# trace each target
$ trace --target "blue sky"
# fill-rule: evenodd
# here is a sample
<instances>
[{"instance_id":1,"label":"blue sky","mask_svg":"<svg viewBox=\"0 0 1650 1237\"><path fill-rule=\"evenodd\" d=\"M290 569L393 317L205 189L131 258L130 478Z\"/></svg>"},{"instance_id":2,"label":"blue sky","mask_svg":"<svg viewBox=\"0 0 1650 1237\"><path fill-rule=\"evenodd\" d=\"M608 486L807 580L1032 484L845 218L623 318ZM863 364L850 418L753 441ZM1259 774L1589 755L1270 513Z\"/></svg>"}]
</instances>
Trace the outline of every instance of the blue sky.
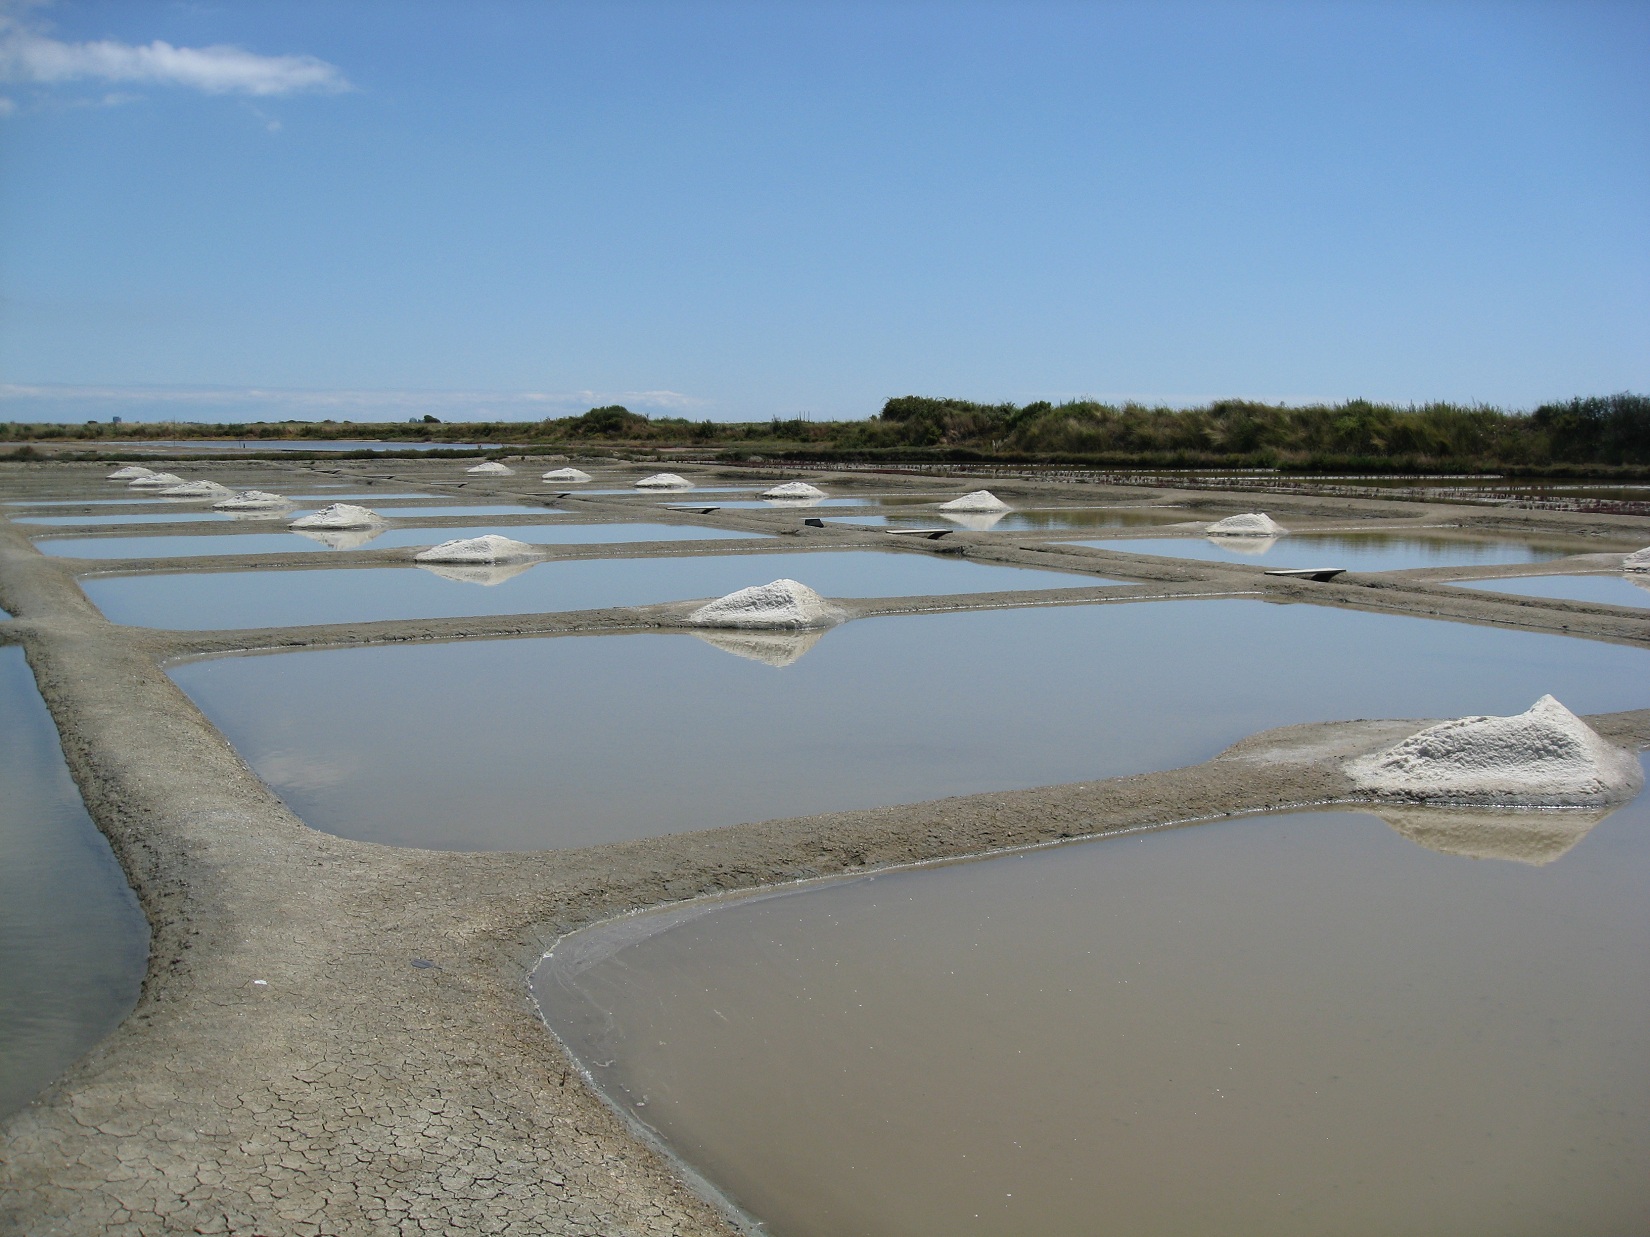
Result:
<instances>
[{"instance_id":1,"label":"blue sky","mask_svg":"<svg viewBox=\"0 0 1650 1237\"><path fill-rule=\"evenodd\" d=\"M541 416L618 400L644 412L716 419L865 416L904 392L1024 401L1072 397L1459 400L1523 407L1571 395L1650 387L1650 4L560 3L23 3L0 3L0 417Z\"/></svg>"}]
</instances>

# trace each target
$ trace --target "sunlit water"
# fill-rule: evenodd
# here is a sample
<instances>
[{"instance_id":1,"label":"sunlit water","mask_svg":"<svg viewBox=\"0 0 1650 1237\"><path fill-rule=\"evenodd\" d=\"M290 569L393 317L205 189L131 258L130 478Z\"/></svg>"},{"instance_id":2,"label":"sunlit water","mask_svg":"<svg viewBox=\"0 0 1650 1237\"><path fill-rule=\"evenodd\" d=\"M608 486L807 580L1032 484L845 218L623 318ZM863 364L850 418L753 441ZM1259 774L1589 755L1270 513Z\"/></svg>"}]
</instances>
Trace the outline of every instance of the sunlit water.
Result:
<instances>
[{"instance_id":1,"label":"sunlit water","mask_svg":"<svg viewBox=\"0 0 1650 1237\"><path fill-rule=\"evenodd\" d=\"M20 647L0 647L0 1117L20 1108L120 1022L136 1001L147 959L148 926L107 843L89 818L65 764L52 721L39 696Z\"/></svg>"},{"instance_id":2,"label":"sunlit water","mask_svg":"<svg viewBox=\"0 0 1650 1237\"><path fill-rule=\"evenodd\" d=\"M1105 528L1133 528L1159 526L1186 521L1188 512L1168 508L1072 507L984 513L946 512L935 507L901 513L827 517L829 523L894 528L955 528L960 530L1022 533L1044 531L1063 532Z\"/></svg>"},{"instance_id":3,"label":"sunlit water","mask_svg":"<svg viewBox=\"0 0 1650 1237\"><path fill-rule=\"evenodd\" d=\"M1578 713L1645 707L1650 652L1632 647L1404 617L1242 601L1193 601L972 612L860 620L820 634L647 634L404 645L211 659L174 667L172 675L266 781L315 827L363 840L457 849L537 849L585 845L771 818L1115 776L1202 762L1248 734L1288 723L1368 717L1434 717L1519 712L1549 691Z\"/></svg>"},{"instance_id":4,"label":"sunlit water","mask_svg":"<svg viewBox=\"0 0 1650 1237\"><path fill-rule=\"evenodd\" d=\"M1283 568L1339 567L1353 571L1392 571L1447 566L1465 566L1538 562L1598 549L1597 545L1532 539L1477 539L1410 533L1351 532L1339 534L1295 534L1275 538L1185 537L1072 542L1121 552Z\"/></svg>"},{"instance_id":5,"label":"sunlit water","mask_svg":"<svg viewBox=\"0 0 1650 1237\"><path fill-rule=\"evenodd\" d=\"M1650 573L1607 575L1570 575L1456 582L1459 586L1500 593L1624 606L1650 607Z\"/></svg>"},{"instance_id":6,"label":"sunlit water","mask_svg":"<svg viewBox=\"0 0 1650 1237\"><path fill-rule=\"evenodd\" d=\"M1421 847L1371 815L1321 812L1208 824L747 897L599 926L559 944L532 985L549 1022L608 1094L778 1237L929 1237L934 1234L1087 1237L1623 1233L1650 1232L1650 972L1650 814L1643 800L1596 825L1573 849L1545 866L1455 855Z\"/></svg>"}]
</instances>

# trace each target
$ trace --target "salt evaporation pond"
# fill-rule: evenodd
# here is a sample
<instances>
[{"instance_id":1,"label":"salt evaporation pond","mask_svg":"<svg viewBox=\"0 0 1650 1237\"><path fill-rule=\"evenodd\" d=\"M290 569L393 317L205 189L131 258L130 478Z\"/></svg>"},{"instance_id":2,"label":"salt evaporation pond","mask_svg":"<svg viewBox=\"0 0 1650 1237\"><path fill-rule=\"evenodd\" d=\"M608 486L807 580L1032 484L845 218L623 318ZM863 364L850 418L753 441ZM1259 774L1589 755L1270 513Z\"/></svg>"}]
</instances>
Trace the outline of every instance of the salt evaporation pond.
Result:
<instances>
[{"instance_id":1,"label":"salt evaporation pond","mask_svg":"<svg viewBox=\"0 0 1650 1237\"><path fill-rule=\"evenodd\" d=\"M479 587L415 567L144 575L82 580L86 593L113 622L191 630L501 615L642 605L714 597L779 578L800 578L826 596L848 598L1084 587L1112 582L1086 575L993 565L916 553L865 551L823 551L773 554L570 560L537 564L493 587Z\"/></svg>"},{"instance_id":2,"label":"salt evaporation pond","mask_svg":"<svg viewBox=\"0 0 1650 1237\"><path fill-rule=\"evenodd\" d=\"M1074 507L1012 511L1001 513L946 513L935 509L918 513L827 517L829 523L897 528L920 528L951 527L999 532L1069 531L1086 529L1146 527L1185 522L1191 517L1187 511L1164 508L1087 508Z\"/></svg>"},{"instance_id":3,"label":"salt evaporation pond","mask_svg":"<svg viewBox=\"0 0 1650 1237\"><path fill-rule=\"evenodd\" d=\"M1235 741L1270 727L1307 721L1520 712L1548 691L1579 713L1644 707L1650 652L1632 647L1407 617L1230 600L1057 607L874 618L788 638L767 633L646 634L398 645L209 659L173 667L171 674L258 772L312 826L361 840L452 849L543 849L603 843L749 821L1137 773L1204 761Z\"/></svg>"},{"instance_id":4,"label":"salt evaporation pond","mask_svg":"<svg viewBox=\"0 0 1650 1237\"><path fill-rule=\"evenodd\" d=\"M178 504L178 509L151 513L105 514L54 516L22 516L12 517L13 522L20 525L34 525L56 527L67 527L97 525L121 525L151 523L177 523L211 521L226 521L236 518L231 513L199 510L198 505L187 500L170 500Z\"/></svg>"},{"instance_id":5,"label":"salt evaporation pond","mask_svg":"<svg viewBox=\"0 0 1650 1237\"><path fill-rule=\"evenodd\" d=\"M692 526L645 523L609 523L601 524L512 525L397 528L386 525L382 533L351 548L372 550L433 545L449 539L496 534L535 544L615 544L632 542L745 539L766 535ZM151 558L329 551L330 545L295 533L250 533L150 536L40 538L38 548L47 555L92 558Z\"/></svg>"},{"instance_id":6,"label":"salt evaporation pond","mask_svg":"<svg viewBox=\"0 0 1650 1237\"><path fill-rule=\"evenodd\" d=\"M778 1237L962 1234L1041 1237L1493 1233L1497 1236L1650 1232L1650 908L1650 803L1642 795L1547 867L1439 853L1414 844L1374 816L1344 812L1282 814L1081 843L711 903L601 925L560 943L534 976L534 990L548 1021L611 1097Z\"/></svg>"},{"instance_id":7,"label":"salt evaporation pond","mask_svg":"<svg viewBox=\"0 0 1650 1237\"><path fill-rule=\"evenodd\" d=\"M1348 532L1324 534L1304 533L1272 538L1240 537L1178 537L1080 541L1070 543L1121 552L1220 562L1253 564L1268 568L1342 567L1354 571L1391 571L1447 566L1497 565L1538 562L1599 549L1596 544L1543 540L1430 536L1423 533Z\"/></svg>"},{"instance_id":8,"label":"salt evaporation pond","mask_svg":"<svg viewBox=\"0 0 1650 1237\"><path fill-rule=\"evenodd\" d=\"M1475 581L1453 581L1457 586L1507 594L1625 606L1650 607L1650 573L1634 573L1637 577L1619 573L1610 575L1568 575Z\"/></svg>"},{"instance_id":9,"label":"salt evaporation pond","mask_svg":"<svg viewBox=\"0 0 1650 1237\"><path fill-rule=\"evenodd\" d=\"M21 647L0 648L0 929L0 1117L21 1108L119 1023L135 1004L147 961L149 927L105 839L89 818L65 764L54 725L37 692Z\"/></svg>"}]
</instances>

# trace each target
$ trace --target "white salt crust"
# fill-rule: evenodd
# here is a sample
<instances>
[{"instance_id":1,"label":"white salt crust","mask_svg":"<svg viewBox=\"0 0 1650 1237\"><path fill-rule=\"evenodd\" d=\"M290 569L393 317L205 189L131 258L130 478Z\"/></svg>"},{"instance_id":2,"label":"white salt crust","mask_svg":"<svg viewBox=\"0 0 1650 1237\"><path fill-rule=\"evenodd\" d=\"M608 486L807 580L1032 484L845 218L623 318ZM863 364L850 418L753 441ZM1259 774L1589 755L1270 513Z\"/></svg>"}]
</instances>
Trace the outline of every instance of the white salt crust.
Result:
<instances>
[{"instance_id":1,"label":"white salt crust","mask_svg":"<svg viewBox=\"0 0 1650 1237\"><path fill-rule=\"evenodd\" d=\"M501 463L494 461L488 461L465 469L468 475L513 475L515 470Z\"/></svg>"},{"instance_id":2,"label":"white salt crust","mask_svg":"<svg viewBox=\"0 0 1650 1237\"><path fill-rule=\"evenodd\" d=\"M686 621L697 626L745 629L805 629L830 627L842 621L845 615L815 591L794 580L780 579L765 585L742 589L706 604L690 614Z\"/></svg>"},{"instance_id":3,"label":"white salt crust","mask_svg":"<svg viewBox=\"0 0 1650 1237\"><path fill-rule=\"evenodd\" d=\"M289 527L296 529L349 529L367 527L385 522L383 517L368 508L336 502L308 516L300 517L290 522Z\"/></svg>"},{"instance_id":4,"label":"white salt crust","mask_svg":"<svg viewBox=\"0 0 1650 1237\"><path fill-rule=\"evenodd\" d=\"M226 496L233 493L232 488L207 480L198 480L169 487L159 491L161 496L206 498Z\"/></svg>"},{"instance_id":5,"label":"white salt crust","mask_svg":"<svg viewBox=\"0 0 1650 1237\"><path fill-rule=\"evenodd\" d=\"M280 495L268 492L255 490L246 490L234 494L212 505L214 509L231 511L244 510L263 510L290 505L290 500Z\"/></svg>"},{"instance_id":6,"label":"white salt crust","mask_svg":"<svg viewBox=\"0 0 1650 1237\"><path fill-rule=\"evenodd\" d=\"M1631 799L1643 786L1643 774L1637 754L1609 743L1548 694L1523 713L1509 717L1475 716L1444 722L1421 731L1387 750L1347 761L1344 767L1359 791L1381 797L1415 802L1525 806L1603 806Z\"/></svg>"},{"instance_id":7,"label":"white salt crust","mask_svg":"<svg viewBox=\"0 0 1650 1237\"><path fill-rule=\"evenodd\" d=\"M657 473L634 482L634 488L659 489L693 489L693 483L676 474L668 473Z\"/></svg>"},{"instance_id":8,"label":"white salt crust","mask_svg":"<svg viewBox=\"0 0 1650 1237\"><path fill-rule=\"evenodd\" d=\"M415 560L421 562L484 564L515 562L539 557L539 551L533 545L495 534L489 534L474 538L448 540L415 555Z\"/></svg>"},{"instance_id":9,"label":"white salt crust","mask_svg":"<svg viewBox=\"0 0 1650 1237\"><path fill-rule=\"evenodd\" d=\"M761 493L761 498L790 499L814 499L827 497L826 492L810 484L799 481L793 481L775 486Z\"/></svg>"},{"instance_id":10,"label":"white salt crust","mask_svg":"<svg viewBox=\"0 0 1650 1237\"><path fill-rule=\"evenodd\" d=\"M1003 512L1012 509L988 490L978 490L939 505L938 510L945 511L972 513Z\"/></svg>"},{"instance_id":11,"label":"white salt crust","mask_svg":"<svg viewBox=\"0 0 1650 1237\"><path fill-rule=\"evenodd\" d=\"M116 470L108 475L107 479L114 480L133 480L154 475L154 471L143 466L135 465L129 465Z\"/></svg>"},{"instance_id":12,"label":"white salt crust","mask_svg":"<svg viewBox=\"0 0 1650 1237\"><path fill-rule=\"evenodd\" d=\"M1206 526L1205 533L1216 536L1282 536L1288 531L1264 513L1246 513L1228 517Z\"/></svg>"},{"instance_id":13,"label":"white salt crust","mask_svg":"<svg viewBox=\"0 0 1650 1237\"><path fill-rule=\"evenodd\" d=\"M541 480L568 483L584 483L592 480L591 475L576 468L569 467L544 472Z\"/></svg>"},{"instance_id":14,"label":"white salt crust","mask_svg":"<svg viewBox=\"0 0 1650 1237\"><path fill-rule=\"evenodd\" d=\"M174 474L163 472L151 472L146 476L139 477L129 482L130 488L160 489L184 483L184 479Z\"/></svg>"},{"instance_id":15,"label":"white salt crust","mask_svg":"<svg viewBox=\"0 0 1650 1237\"><path fill-rule=\"evenodd\" d=\"M1622 568L1624 572L1650 572L1650 547L1647 547L1624 557Z\"/></svg>"}]
</instances>

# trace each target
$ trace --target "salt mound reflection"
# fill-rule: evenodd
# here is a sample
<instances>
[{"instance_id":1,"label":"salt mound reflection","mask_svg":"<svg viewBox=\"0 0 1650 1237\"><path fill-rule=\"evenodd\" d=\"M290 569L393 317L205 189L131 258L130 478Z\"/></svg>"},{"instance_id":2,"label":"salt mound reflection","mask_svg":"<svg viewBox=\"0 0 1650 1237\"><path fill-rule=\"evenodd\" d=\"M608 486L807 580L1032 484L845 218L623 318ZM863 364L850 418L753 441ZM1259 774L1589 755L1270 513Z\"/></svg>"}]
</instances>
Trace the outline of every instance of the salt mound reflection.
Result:
<instances>
[{"instance_id":1,"label":"salt mound reflection","mask_svg":"<svg viewBox=\"0 0 1650 1237\"><path fill-rule=\"evenodd\" d=\"M478 585L484 587L495 587L536 566L536 560L492 564L468 564L417 562L416 566L423 570L452 581Z\"/></svg>"},{"instance_id":2,"label":"salt mound reflection","mask_svg":"<svg viewBox=\"0 0 1650 1237\"><path fill-rule=\"evenodd\" d=\"M812 629L781 631L742 630L698 631L692 633L700 640L730 654L778 668L792 665L813 648L825 634L825 629Z\"/></svg>"},{"instance_id":3,"label":"salt mound reflection","mask_svg":"<svg viewBox=\"0 0 1650 1237\"><path fill-rule=\"evenodd\" d=\"M1529 809L1397 807L1383 806L1376 815L1399 834L1432 851L1474 858L1508 860L1534 866L1549 864L1573 848L1591 829L1617 809Z\"/></svg>"},{"instance_id":4,"label":"salt mound reflection","mask_svg":"<svg viewBox=\"0 0 1650 1237\"><path fill-rule=\"evenodd\" d=\"M347 550L357 548L369 542L387 530L384 525L345 529L289 528L290 532L322 544L333 550ZM254 512L238 513L236 519L258 518Z\"/></svg>"}]
</instances>

